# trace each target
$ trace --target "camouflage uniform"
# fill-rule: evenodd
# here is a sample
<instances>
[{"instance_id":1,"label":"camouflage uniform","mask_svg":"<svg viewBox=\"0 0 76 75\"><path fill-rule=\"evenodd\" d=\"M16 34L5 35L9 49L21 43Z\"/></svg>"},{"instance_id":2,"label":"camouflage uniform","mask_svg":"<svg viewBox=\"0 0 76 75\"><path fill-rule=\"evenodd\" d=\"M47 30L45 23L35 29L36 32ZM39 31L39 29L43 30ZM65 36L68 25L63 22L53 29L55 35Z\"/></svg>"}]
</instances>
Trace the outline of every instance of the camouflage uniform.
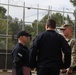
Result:
<instances>
[{"instance_id":1,"label":"camouflage uniform","mask_svg":"<svg viewBox=\"0 0 76 75\"><path fill-rule=\"evenodd\" d=\"M75 65L76 67L76 43L75 39L70 38L72 39L67 39L64 37L68 43L71 48L71 63L70 67L72 70ZM68 75L65 73L60 73L60 75ZM76 73L73 72L72 75L76 75ZM64 59L64 54L63 57Z\"/></svg>"},{"instance_id":2,"label":"camouflage uniform","mask_svg":"<svg viewBox=\"0 0 76 75\"><path fill-rule=\"evenodd\" d=\"M68 43L71 48L71 66L69 67L74 68L72 67L76 66L76 47L75 49L76 45L75 39L70 39L68 42Z\"/></svg>"},{"instance_id":3,"label":"camouflage uniform","mask_svg":"<svg viewBox=\"0 0 76 75\"><path fill-rule=\"evenodd\" d=\"M61 34L66 40L71 48L71 63L70 68L74 68L72 67L76 66L76 47L75 49L76 45L75 39L71 38L72 39L68 39L62 34ZM62 52L63 56L63 60L64 59L64 54ZM65 61L63 61L63 62L64 62Z\"/></svg>"},{"instance_id":4,"label":"camouflage uniform","mask_svg":"<svg viewBox=\"0 0 76 75\"><path fill-rule=\"evenodd\" d=\"M71 62L70 69L74 70L73 69L74 66L75 68L76 64L76 40L71 38L72 39L68 40L68 43L71 48ZM76 75L76 72L73 71L73 73L69 75ZM66 75L68 74L63 74ZM75 69L75 71L76 71L76 70Z\"/></svg>"}]
</instances>

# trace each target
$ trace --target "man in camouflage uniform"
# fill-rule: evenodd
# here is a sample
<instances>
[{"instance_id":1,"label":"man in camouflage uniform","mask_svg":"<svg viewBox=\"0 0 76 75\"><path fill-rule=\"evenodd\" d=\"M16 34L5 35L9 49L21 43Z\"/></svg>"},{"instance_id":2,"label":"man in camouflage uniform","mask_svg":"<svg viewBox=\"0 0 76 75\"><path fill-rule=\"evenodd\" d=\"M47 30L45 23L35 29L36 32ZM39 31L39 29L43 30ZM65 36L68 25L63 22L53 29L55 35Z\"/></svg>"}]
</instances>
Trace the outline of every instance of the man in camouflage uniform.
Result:
<instances>
[{"instance_id":1,"label":"man in camouflage uniform","mask_svg":"<svg viewBox=\"0 0 76 75\"><path fill-rule=\"evenodd\" d=\"M76 45L75 39L72 38L72 33L73 29L71 25L65 24L63 25L61 25L63 26L59 29L63 32L61 33L67 41L69 45L71 48L71 63L70 68L67 69L67 73L69 74L73 72L74 71L76 71L76 47L75 49Z\"/></svg>"}]
</instances>

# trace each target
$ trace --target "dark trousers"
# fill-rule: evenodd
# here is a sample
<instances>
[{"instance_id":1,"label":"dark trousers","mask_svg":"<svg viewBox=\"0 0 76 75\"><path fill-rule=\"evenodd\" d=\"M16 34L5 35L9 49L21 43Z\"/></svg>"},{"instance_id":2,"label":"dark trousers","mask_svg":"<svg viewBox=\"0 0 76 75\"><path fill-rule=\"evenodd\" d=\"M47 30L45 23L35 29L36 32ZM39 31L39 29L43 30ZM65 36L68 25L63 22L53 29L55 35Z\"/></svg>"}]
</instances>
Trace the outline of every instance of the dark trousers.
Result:
<instances>
[{"instance_id":1,"label":"dark trousers","mask_svg":"<svg viewBox=\"0 0 76 75\"><path fill-rule=\"evenodd\" d=\"M59 75L60 71L60 69L58 68L38 68L37 71L37 75Z\"/></svg>"}]
</instances>

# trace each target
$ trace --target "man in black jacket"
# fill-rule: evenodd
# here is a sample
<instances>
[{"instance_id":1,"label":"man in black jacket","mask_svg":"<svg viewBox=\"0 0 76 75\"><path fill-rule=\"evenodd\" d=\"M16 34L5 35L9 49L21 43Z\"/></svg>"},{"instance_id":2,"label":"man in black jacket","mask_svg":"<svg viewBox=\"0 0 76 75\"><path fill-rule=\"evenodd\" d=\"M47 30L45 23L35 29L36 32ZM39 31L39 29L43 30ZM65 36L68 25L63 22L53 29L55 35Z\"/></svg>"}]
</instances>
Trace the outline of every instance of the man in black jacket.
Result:
<instances>
[{"instance_id":1,"label":"man in black jacket","mask_svg":"<svg viewBox=\"0 0 76 75\"><path fill-rule=\"evenodd\" d=\"M29 61L29 51L26 45L30 39L28 38L32 36L31 35L25 31L20 31L18 34L17 39L18 37L18 42L14 48L12 52L13 62L13 66L14 64L12 71L12 75L30 75Z\"/></svg>"},{"instance_id":2,"label":"man in black jacket","mask_svg":"<svg viewBox=\"0 0 76 75\"><path fill-rule=\"evenodd\" d=\"M37 75L59 75L61 67L63 69L69 68L68 67L70 66L71 60L71 50L67 42L63 36L55 32L56 25L56 21L52 19L49 19L46 24L45 29L46 27L46 31L45 31L37 36L34 40L31 48L31 52L30 63L30 67L33 68L37 68ZM62 60L62 51L64 54L64 60Z\"/></svg>"}]
</instances>

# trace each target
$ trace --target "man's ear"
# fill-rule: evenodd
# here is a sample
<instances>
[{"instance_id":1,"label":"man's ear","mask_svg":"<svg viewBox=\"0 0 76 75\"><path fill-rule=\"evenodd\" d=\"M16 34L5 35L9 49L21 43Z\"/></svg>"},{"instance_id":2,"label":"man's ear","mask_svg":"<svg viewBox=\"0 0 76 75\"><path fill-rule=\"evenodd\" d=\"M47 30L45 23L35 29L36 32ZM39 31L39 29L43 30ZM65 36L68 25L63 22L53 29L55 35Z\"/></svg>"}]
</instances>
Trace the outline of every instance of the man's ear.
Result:
<instances>
[{"instance_id":1,"label":"man's ear","mask_svg":"<svg viewBox=\"0 0 76 75\"><path fill-rule=\"evenodd\" d=\"M46 30L48 27L46 23L45 28Z\"/></svg>"}]
</instances>

